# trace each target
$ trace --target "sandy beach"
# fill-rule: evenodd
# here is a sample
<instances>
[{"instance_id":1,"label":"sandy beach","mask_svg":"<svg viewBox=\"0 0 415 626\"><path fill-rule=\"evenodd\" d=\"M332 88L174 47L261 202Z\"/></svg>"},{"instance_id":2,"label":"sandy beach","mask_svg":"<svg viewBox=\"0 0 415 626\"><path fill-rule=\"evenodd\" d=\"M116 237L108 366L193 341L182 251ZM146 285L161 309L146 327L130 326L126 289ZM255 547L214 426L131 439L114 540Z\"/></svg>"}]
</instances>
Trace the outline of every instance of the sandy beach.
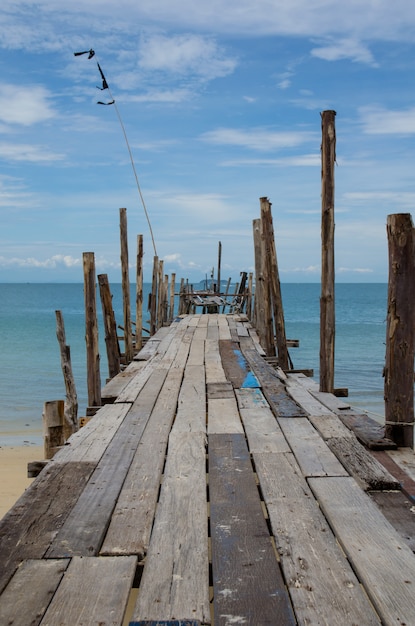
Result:
<instances>
[{"instance_id":1,"label":"sandy beach","mask_svg":"<svg viewBox=\"0 0 415 626\"><path fill-rule=\"evenodd\" d=\"M27 464L31 461L40 460L44 458L43 446L28 445L26 446L4 446L0 447L0 520L13 505L31 483L33 479L27 478Z\"/></svg>"}]
</instances>

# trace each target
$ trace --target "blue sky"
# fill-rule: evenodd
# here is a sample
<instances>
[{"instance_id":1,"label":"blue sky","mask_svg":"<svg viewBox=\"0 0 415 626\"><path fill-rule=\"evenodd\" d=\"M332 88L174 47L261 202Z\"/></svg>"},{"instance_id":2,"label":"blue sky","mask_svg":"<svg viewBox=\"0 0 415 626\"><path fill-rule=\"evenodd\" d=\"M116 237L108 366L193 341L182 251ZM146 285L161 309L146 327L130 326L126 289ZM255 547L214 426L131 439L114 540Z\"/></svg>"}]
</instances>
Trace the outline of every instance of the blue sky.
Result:
<instances>
[{"instance_id":1,"label":"blue sky","mask_svg":"<svg viewBox=\"0 0 415 626\"><path fill-rule=\"evenodd\" d=\"M321 175L320 171L321 111L332 108L337 112L336 223L336 280L343 282L387 282L386 218L389 213L410 213L415 205L415 44L415 3L411 0L255 0L124 0L40 1L2 0L0 14L0 282L82 282L82 252L95 251L97 273L107 273L111 281L120 282L119 253L119 207L127 207L130 261L135 259L137 234L144 234L145 278L150 279L154 251L115 106L97 106L97 100L110 101L109 93L96 90L101 83L96 62L101 64L126 131L155 238L157 252L167 273L194 280L203 279L217 262L218 241L222 241L222 277L237 280L240 272L253 270L252 220L259 216L259 197L268 196L272 203L280 277L283 282L319 282L320 272ZM97 55L74 57L74 52L93 48Z\"/></svg>"}]
</instances>

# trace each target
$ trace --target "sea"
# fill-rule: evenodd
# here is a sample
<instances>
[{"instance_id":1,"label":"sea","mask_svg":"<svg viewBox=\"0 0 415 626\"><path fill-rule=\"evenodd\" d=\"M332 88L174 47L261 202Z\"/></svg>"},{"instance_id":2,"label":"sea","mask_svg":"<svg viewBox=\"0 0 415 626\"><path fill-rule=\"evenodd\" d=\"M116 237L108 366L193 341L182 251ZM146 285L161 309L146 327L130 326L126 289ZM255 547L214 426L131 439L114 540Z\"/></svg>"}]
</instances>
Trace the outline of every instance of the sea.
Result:
<instances>
[{"instance_id":1,"label":"sea","mask_svg":"<svg viewBox=\"0 0 415 626\"><path fill-rule=\"evenodd\" d=\"M60 361L60 350L56 335L56 309L62 312L76 386L80 416L85 415L87 403L85 328L83 284L0 283L0 446L39 445L43 444L42 425L43 402L65 398L65 388ZM338 283L335 292L336 327L335 342L335 387L348 388L348 403L381 422L384 418L383 384L387 307L387 284ZM319 380L320 318L320 283L282 283L281 287L287 338L299 340L299 347L288 350L295 369L314 369L314 380ZM108 375L101 307L97 297L100 350L101 380L103 386ZM123 325L121 284L112 284L113 306L117 323ZM131 315L134 320L135 285L131 285ZM151 285L145 283L143 301L145 310ZM148 314L144 311L144 326L148 326Z\"/></svg>"}]
</instances>

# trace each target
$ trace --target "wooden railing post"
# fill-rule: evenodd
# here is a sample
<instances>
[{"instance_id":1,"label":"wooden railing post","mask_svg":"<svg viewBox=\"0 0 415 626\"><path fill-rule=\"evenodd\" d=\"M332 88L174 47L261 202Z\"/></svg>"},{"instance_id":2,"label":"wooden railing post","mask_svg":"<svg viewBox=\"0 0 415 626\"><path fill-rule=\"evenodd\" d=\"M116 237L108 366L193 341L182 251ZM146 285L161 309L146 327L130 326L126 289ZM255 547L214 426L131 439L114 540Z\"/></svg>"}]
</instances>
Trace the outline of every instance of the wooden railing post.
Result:
<instances>
[{"instance_id":1,"label":"wooden railing post","mask_svg":"<svg viewBox=\"0 0 415 626\"><path fill-rule=\"evenodd\" d=\"M321 148L322 168L322 265L320 311L320 391L333 393L334 389L335 306L335 296L334 291L335 279L334 256L334 169L336 154L335 111L330 110L322 112L322 144Z\"/></svg>"},{"instance_id":2,"label":"wooden railing post","mask_svg":"<svg viewBox=\"0 0 415 626\"><path fill-rule=\"evenodd\" d=\"M117 334L117 327L112 304L112 297L109 284L108 277L106 274L100 274L98 278L103 317L108 365L108 371L110 380L120 372L120 352Z\"/></svg>"},{"instance_id":3,"label":"wooden railing post","mask_svg":"<svg viewBox=\"0 0 415 626\"><path fill-rule=\"evenodd\" d=\"M143 235L139 234L137 237L137 255L136 278L136 321L135 344L135 348L138 352L142 347L143 317Z\"/></svg>"},{"instance_id":4,"label":"wooden railing post","mask_svg":"<svg viewBox=\"0 0 415 626\"><path fill-rule=\"evenodd\" d=\"M153 263L152 283L152 287L150 297L149 307L150 313L150 334L151 336L155 334L157 330L157 294L158 290L157 287L158 271L158 267L159 263L158 256L154 256Z\"/></svg>"},{"instance_id":5,"label":"wooden railing post","mask_svg":"<svg viewBox=\"0 0 415 626\"><path fill-rule=\"evenodd\" d=\"M120 233L121 255L122 282L123 300L124 324L124 345L125 359L127 364L131 362L134 356L133 352L131 323L130 300L130 287L129 272L128 249L127 220L127 212L126 208L120 208Z\"/></svg>"},{"instance_id":6,"label":"wooden railing post","mask_svg":"<svg viewBox=\"0 0 415 626\"><path fill-rule=\"evenodd\" d=\"M399 446L414 448L414 364L415 330L415 301L414 297L415 271L415 255L414 230L411 214L394 214L387 217L387 227L389 258L388 302L386 344L386 358L384 374L385 420L385 436L391 439Z\"/></svg>"},{"instance_id":7,"label":"wooden railing post","mask_svg":"<svg viewBox=\"0 0 415 626\"><path fill-rule=\"evenodd\" d=\"M275 326L275 338L276 342L279 366L284 370L289 370L289 360L286 340L285 325L281 291L276 251L274 232L271 209L271 204L266 197L260 198L261 212L261 220L264 244L265 248L264 253L264 258L268 269L267 273L268 277L270 294L272 303L273 322L271 317L270 321L273 332ZM274 343L274 334L272 338Z\"/></svg>"},{"instance_id":8,"label":"wooden railing post","mask_svg":"<svg viewBox=\"0 0 415 626\"><path fill-rule=\"evenodd\" d=\"M96 300L95 264L94 253L86 251L83 255L84 283L85 315L86 321L86 330L87 378L88 400L89 407L94 407L101 406L101 392L100 365Z\"/></svg>"},{"instance_id":9,"label":"wooden railing post","mask_svg":"<svg viewBox=\"0 0 415 626\"><path fill-rule=\"evenodd\" d=\"M78 430L78 402L74 376L71 361L70 348L66 343L66 337L63 316L60 310L55 310L57 328L56 332L61 354L61 366L63 374L66 392L66 398L64 408L64 416L65 420L64 429L64 433L65 441L73 433Z\"/></svg>"},{"instance_id":10,"label":"wooden railing post","mask_svg":"<svg viewBox=\"0 0 415 626\"><path fill-rule=\"evenodd\" d=\"M254 244L255 266L255 286L254 307L255 311L254 318L255 325L257 330L261 345L265 348L265 320L264 297L264 287L262 255L261 234L261 220L256 218L253 222L253 236Z\"/></svg>"}]
</instances>

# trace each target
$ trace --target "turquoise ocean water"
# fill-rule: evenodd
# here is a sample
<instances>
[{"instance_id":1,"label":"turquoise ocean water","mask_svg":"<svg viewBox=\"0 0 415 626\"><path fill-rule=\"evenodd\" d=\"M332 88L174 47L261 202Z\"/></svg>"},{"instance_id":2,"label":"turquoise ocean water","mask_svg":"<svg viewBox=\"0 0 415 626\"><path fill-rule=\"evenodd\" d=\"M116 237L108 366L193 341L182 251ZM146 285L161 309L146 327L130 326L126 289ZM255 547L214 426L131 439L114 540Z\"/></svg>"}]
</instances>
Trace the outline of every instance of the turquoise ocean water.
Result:
<instances>
[{"instance_id":1,"label":"turquoise ocean water","mask_svg":"<svg viewBox=\"0 0 415 626\"><path fill-rule=\"evenodd\" d=\"M60 354L56 334L55 310L61 310L64 318L67 344L71 347L71 355L79 402L79 416L84 414L87 403L84 304L82 284L20 284L0 284L0 445L37 445L42 443L42 408L45 401L64 399L65 390L60 363ZM384 413L382 372L384 364L385 350L387 284L337 284L336 289L336 363L335 386L349 388L349 402L382 418ZM319 355L319 310L320 284L282 284L282 291L287 337L300 340L300 347L289 350L295 368L314 368L314 378L318 381ZM99 330L101 349L101 379L103 385L108 374L100 305L98 297ZM113 284L111 288L117 324L123 324L121 285ZM143 296L146 307L148 289L147 285ZM132 316L135 288L132 284Z\"/></svg>"}]
</instances>

